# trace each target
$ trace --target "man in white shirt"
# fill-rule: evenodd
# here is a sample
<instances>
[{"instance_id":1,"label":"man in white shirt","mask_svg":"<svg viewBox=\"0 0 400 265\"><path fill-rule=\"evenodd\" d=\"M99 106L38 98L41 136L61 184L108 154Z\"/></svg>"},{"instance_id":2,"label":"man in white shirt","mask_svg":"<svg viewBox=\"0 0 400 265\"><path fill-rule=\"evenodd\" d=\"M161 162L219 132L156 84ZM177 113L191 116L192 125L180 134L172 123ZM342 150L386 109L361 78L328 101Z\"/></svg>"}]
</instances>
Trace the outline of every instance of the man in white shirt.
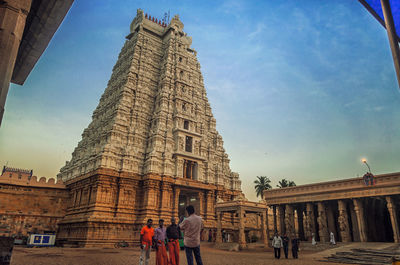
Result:
<instances>
[{"instance_id":1,"label":"man in white shirt","mask_svg":"<svg viewBox=\"0 0 400 265\"><path fill-rule=\"evenodd\" d=\"M179 227L184 233L184 241L185 249L187 260L188 265L193 265L193 252L194 254L197 265L203 265L200 253L200 233L203 228L202 218L194 213L195 211L193 205L186 206L186 210L189 216L184 220L180 223Z\"/></svg>"},{"instance_id":2,"label":"man in white shirt","mask_svg":"<svg viewBox=\"0 0 400 265\"><path fill-rule=\"evenodd\" d=\"M335 238L333 232L330 232L330 244L335 245L336 245Z\"/></svg>"},{"instance_id":3,"label":"man in white shirt","mask_svg":"<svg viewBox=\"0 0 400 265\"><path fill-rule=\"evenodd\" d=\"M272 245L274 249L275 258L278 259L280 259L280 254L282 246L283 248L283 243L281 238L276 232L275 235L272 241Z\"/></svg>"}]
</instances>

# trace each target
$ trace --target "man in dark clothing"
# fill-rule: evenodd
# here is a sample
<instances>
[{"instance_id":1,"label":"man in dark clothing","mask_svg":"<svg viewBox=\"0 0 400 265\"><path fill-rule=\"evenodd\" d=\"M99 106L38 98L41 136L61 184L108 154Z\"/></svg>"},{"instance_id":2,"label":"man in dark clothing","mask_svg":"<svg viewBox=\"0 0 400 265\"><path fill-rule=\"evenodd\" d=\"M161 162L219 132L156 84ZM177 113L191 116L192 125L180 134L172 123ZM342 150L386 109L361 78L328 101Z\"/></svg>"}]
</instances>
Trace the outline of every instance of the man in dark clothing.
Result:
<instances>
[{"instance_id":1,"label":"man in dark clothing","mask_svg":"<svg viewBox=\"0 0 400 265\"><path fill-rule=\"evenodd\" d=\"M286 233L285 233L283 237L282 238L283 248L286 260L287 258L288 260L288 253L289 239Z\"/></svg>"},{"instance_id":2,"label":"man in dark clothing","mask_svg":"<svg viewBox=\"0 0 400 265\"><path fill-rule=\"evenodd\" d=\"M167 228L166 232L168 241L168 250L169 248L170 261L171 265L179 265L179 240L181 237L181 232L179 227L176 223L175 218L171 217L171 225Z\"/></svg>"},{"instance_id":3,"label":"man in dark clothing","mask_svg":"<svg viewBox=\"0 0 400 265\"><path fill-rule=\"evenodd\" d=\"M298 254L299 246L300 243L298 238L294 237L292 240L292 255L294 259L297 259L298 258Z\"/></svg>"}]
</instances>

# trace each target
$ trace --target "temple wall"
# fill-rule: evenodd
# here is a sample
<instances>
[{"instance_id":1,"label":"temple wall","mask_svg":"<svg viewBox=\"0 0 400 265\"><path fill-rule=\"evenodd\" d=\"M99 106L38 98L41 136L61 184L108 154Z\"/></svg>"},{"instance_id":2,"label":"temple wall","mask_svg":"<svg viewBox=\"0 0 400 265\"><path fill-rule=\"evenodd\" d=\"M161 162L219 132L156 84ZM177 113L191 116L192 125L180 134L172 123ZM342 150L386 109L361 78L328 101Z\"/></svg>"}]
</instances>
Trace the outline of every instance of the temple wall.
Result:
<instances>
[{"instance_id":1,"label":"temple wall","mask_svg":"<svg viewBox=\"0 0 400 265\"><path fill-rule=\"evenodd\" d=\"M60 223L60 228L57 235L57 240L61 243L83 246L103 246L112 245L116 242L123 240L134 244L138 244L140 230L150 217L156 226L159 219L164 219L167 226L170 222L171 217L178 219L179 196L183 194L194 194L197 200L189 203L195 205L196 213L203 218L205 230L214 232L216 228L216 216L215 207L217 200L231 200L238 195L238 191L227 190L220 186L208 184L193 180L175 178L153 174L142 176L126 173L120 173L107 169L101 169L66 183L69 190L71 199L68 204L65 217ZM227 214L224 218L224 228L229 229L234 229L234 225L238 223L237 217ZM259 226L258 217L252 217L248 227ZM205 233L202 238L209 239Z\"/></svg>"},{"instance_id":2,"label":"temple wall","mask_svg":"<svg viewBox=\"0 0 400 265\"><path fill-rule=\"evenodd\" d=\"M29 174L16 172L3 171L3 173L0 177L0 236L26 236L30 233L56 232L58 228L59 221L64 217L66 210L66 204L68 200L68 192L64 184L60 183L54 183L54 178L47 181L44 177L38 181L36 176L29 177Z\"/></svg>"}]
</instances>

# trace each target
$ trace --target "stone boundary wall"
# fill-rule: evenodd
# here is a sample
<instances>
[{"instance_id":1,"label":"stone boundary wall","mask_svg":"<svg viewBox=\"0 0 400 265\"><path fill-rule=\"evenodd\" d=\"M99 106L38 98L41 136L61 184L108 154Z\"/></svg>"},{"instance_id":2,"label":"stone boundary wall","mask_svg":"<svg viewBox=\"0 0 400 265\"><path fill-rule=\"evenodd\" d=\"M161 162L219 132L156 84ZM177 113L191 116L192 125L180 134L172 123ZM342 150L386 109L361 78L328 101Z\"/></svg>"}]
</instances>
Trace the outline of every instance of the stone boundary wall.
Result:
<instances>
[{"instance_id":1,"label":"stone boundary wall","mask_svg":"<svg viewBox=\"0 0 400 265\"><path fill-rule=\"evenodd\" d=\"M66 188L62 180L60 179L56 182L55 178L51 178L47 179L44 177L39 178L39 180L37 176L30 176L30 171L24 172L19 169L13 169L7 168L0 177L0 184L8 184L13 185L26 186L48 188Z\"/></svg>"},{"instance_id":2,"label":"stone boundary wall","mask_svg":"<svg viewBox=\"0 0 400 265\"><path fill-rule=\"evenodd\" d=\"M68 191L64 184L60 180L56 183L54 177L47 180L44 176L39 179L35 176L31 176L31 171L15 169L15 170L7 168L0 177L0 236L8 236L27 237L30 233L57 232L59 221L65 216L67 203L69 196Z\"/></svg>"}]
</instances>

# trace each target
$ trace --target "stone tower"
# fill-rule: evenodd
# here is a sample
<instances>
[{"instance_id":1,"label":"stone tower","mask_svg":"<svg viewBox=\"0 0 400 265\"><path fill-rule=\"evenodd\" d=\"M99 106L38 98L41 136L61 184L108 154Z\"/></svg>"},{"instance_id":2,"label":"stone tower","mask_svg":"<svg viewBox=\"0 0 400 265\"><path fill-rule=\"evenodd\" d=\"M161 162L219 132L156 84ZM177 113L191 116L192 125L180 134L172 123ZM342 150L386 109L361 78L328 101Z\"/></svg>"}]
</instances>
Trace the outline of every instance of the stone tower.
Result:
<instances>
[{"instance_id":1,"label":"stone tower","mask_svg":"<svg viewBox=\"0 0 400 265\"><path fill-rule=\"evenodd\" d=\"M212 114L204 86L199 64L196 58L196 51L190 47L192 41L183 30L183 24L176 15L168 25L145 14L139 9L136 16L130 26L130 33L120 53L107 86L92 116L92 121L82 134L82 139L72 154L72 158L60 171L58 177L65 182L70 191L70 201L65 219L60 223L58 239L87 246L114 242L120 240L137 241L140 227L149 218L156 220L163 218L167 220L172 216L182 215L187 204L194 204L197 213L203 217L206 227L215 228L215 204L217 200L231 200L241 192L241 183L237 174L230 170L228 156L223 147L223 141L216 129L216 121Z\"/></svg>"}]
</instances>

